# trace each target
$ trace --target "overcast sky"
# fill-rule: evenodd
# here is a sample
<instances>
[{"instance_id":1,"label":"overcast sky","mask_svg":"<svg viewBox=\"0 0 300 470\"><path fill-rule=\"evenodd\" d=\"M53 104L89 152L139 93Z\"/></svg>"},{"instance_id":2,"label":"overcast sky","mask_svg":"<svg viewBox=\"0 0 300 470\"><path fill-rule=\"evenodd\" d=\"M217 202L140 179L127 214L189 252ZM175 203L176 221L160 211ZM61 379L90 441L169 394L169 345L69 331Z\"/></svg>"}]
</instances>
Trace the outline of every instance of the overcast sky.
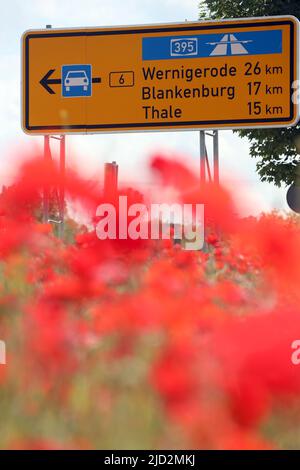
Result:
<instances>
[{"instance_id":1,"label":"overcast sky","mask_svg":"<svg viewBox=\"0 0 300 470\"><path fill-rule=\"evenodd\" d=\"M7 1L1 0L0 55L0 186L7 181L11 169L14 164L16 145L42 144L42 138L23 134L20 124L20 39L24 30L44 28L46 24L51 24L54 28L67 27L121 25L194 21L198 16L198 0L13 0ZM114 134L107 135L67 136L67 158L72 160L90 178L98 178L101 173L104 162L115 160L120 164L120 179L133 182L137 180L147 183L149 179L146 169L146 164L150 154L160 149L169 153L175 152L179 154L197 169L199 164L199 132L163 132L161 133ZM255 172L255 161L249 157L249 146L246 141L239 138L230 131L221 131L220 136L220 170L221 178L228 186L234 186L238 180L244 189L241 199L248 199L247 212L256 213L274 208L287 209L285 201L286 190L279 190L272 185L260 182Z\"/></svg>"}]
</instances>

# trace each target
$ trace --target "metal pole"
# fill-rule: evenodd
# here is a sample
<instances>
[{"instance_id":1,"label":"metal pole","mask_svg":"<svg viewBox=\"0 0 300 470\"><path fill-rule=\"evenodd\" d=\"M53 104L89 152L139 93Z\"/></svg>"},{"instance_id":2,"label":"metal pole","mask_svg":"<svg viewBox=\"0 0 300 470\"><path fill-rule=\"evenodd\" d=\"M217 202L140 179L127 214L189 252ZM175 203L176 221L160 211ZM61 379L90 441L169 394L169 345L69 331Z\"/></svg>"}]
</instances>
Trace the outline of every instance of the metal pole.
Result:
<instances>
[{"instance_id":1,"label":"metal pole","mask_svg":"<svg viewBox=\"0 0 300 470\"><path fill-rule=\"evenodd\" d=\"M201 187L202 189L205 184L206 180L206 156L207 158L206 152L205 131L200 131L200 189ZM204 224L204 238L203 251L205 252L207 251L206 234L206 227Z\"/></svg>"},{"instance_id":2,"label":"metal pole","mask_svg":"<svg viewBox=\"0 0 300 470\"><path fill-rule=\"evenodd\" d=\"M214 176L214 183L218 189L219 185L219 134L217 130L216 129L213 133L213 156ZM220 237L220 233L221 234L219 225L216 222L215 226L215 230L218 237Z\"/></svg>"},{"instance_id":3,"label":"metal pole","mask_svg":"<svg viewBox=\"0 0 300 470\"><path fill-rule=\"evenodd\" d=\"M213 136L213 142L214 162L214 181L216 185L219 185L219 135L217 130L215 130Z\"/></svg>"},{"instance_id":4,"label":"metal pole","mask_svg":"<svg viewBox=\"0 0 300 470\"><path fill-rule=\"evenodd\" d=\"M118 190L118 167L117 163L114 161L111 163L105 163L104 174L104 193L105 197L109 199L113 199L116 197Z\"/></svg>"},{"instance_id":5,"label":"metal pole","mask_svg":"<svg viewBox=\"0 0 300 470\"><path fill-rule=\"evenodd\" d=\"M211 173L209 160L208 155L207 148L205 144L205 158L207 173L208 178L208 182L210 183L212 182L212 178Z\"/></svg>"},{"instance_id":6,"label":"metal pole","mask_svg":"<svg viewBox=\"0 0 300 470\"><path fill-rule=\"evenodd\" d=\"M48 223L49 215L49 188L47 183L46 182L44 186L43 197L43 221L44 223ZM46 163L49 159L50 155L50 136L45 134L44 139L44 160Z\"/></svg>"},{"instance_id":7,"label":"metal pole","mask_svg":"<svg viewBox=\"0 0 300 470\"><path fill-rule=\"evenodd\" d=\"M201 185L205 183L206 179L206 167L205 169L206 161L206 154L205 135L205 131L200 131L200 181Z\"/></svg>"},{"instance_id":8,"label":"metal pole","mask_svg":"<svg viewBox=\"0 0 300 470\"><path fill-rule=\"evenodd\" d=\"M65 139L65 135L62 135L60 139L60 176L59 199L60 222L58 232L59 230L59 236L62 237L63 235L64 229L65 207L65 147L66 143Z\"/></svg>"}]
</instances>

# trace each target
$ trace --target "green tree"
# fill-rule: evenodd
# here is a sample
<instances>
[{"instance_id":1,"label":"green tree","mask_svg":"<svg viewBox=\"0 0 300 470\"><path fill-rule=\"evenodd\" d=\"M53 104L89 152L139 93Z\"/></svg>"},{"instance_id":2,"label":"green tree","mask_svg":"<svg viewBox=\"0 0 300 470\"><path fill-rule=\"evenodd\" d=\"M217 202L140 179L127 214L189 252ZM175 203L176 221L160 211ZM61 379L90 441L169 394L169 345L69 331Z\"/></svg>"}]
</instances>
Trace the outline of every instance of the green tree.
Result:
<instances>
[{"instance_id":1,"label":"green tree","mask_svg":"<svg viewBox=\"0 0 300 470\"><path fill-rule=\"evenodd\" d=\"M279 186L282 184L291 184L296 179L296 173L299 173L300 154L300 123L295 127L286 129L282 128L278 129L244 130L238 131L239 135L248 138L250 142L250 155L258 159L257 166L258 173L262 181L272 182ZM300 18L300 0L202 0L200 4L200 19L216 19L284 15L293 15Z\"/></svg>"}]
</instances>

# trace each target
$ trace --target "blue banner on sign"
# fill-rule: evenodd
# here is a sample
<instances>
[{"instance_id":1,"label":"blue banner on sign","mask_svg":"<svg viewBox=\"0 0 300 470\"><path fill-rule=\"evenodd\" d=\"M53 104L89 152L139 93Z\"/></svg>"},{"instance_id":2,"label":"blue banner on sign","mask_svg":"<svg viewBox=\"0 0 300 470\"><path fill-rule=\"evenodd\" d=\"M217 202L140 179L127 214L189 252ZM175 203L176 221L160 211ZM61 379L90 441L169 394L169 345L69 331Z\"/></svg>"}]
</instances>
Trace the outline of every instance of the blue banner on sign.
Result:
<instances>
[{"instance_id":1,"label":"blue banner on sign","mask_svg":"<svg viewBox=\"0 0 300 470\"><path fill-rule=\"evenodd\" d=\"M201 58L225 56L276 54L282 53L282 30L267 30L265 31L232 32L219 34L207 34L183 36L175 37L177 36L147 37L143 38L142 48L143 60L159 60L191 58Z\"/></svg>"}]
</instances>

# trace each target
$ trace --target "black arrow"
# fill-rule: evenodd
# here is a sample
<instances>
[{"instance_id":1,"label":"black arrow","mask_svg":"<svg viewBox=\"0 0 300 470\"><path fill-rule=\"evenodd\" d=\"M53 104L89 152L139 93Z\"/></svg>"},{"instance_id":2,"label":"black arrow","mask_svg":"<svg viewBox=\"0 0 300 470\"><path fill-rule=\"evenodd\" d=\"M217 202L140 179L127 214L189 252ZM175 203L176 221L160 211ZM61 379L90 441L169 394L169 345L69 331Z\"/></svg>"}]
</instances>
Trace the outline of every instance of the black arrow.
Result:
<instances>
[{"instance_id":1,"label":"black arrow","mask_svg":"<svg viewBox=\"0 0 300 470\"><path fill-rule=\"evenodd\" d=\"M55 69L50 69L40 81L40 83L45 89L49 94L55 94L54 90L48 85L61 84L61 79L53 79L48 78L55 72Z\"/></svg>"},{"instance_id":2,"label":"black arrow","mask_svg":"<svg viewBox=\"0 0 300 470\"><path fill-rule=\"evenodd\" d=\"M44 76L40 81L40 83L45 89L49 94L55 94L55 92L49 85L61 84L61 80L59 77L58 79L50 78L51 76L55 71L55 69L50 69ZM92 83L101 83L101 78L99 77L94 77L96 78L92 78Z\"/></svg>"}]
</instances>

